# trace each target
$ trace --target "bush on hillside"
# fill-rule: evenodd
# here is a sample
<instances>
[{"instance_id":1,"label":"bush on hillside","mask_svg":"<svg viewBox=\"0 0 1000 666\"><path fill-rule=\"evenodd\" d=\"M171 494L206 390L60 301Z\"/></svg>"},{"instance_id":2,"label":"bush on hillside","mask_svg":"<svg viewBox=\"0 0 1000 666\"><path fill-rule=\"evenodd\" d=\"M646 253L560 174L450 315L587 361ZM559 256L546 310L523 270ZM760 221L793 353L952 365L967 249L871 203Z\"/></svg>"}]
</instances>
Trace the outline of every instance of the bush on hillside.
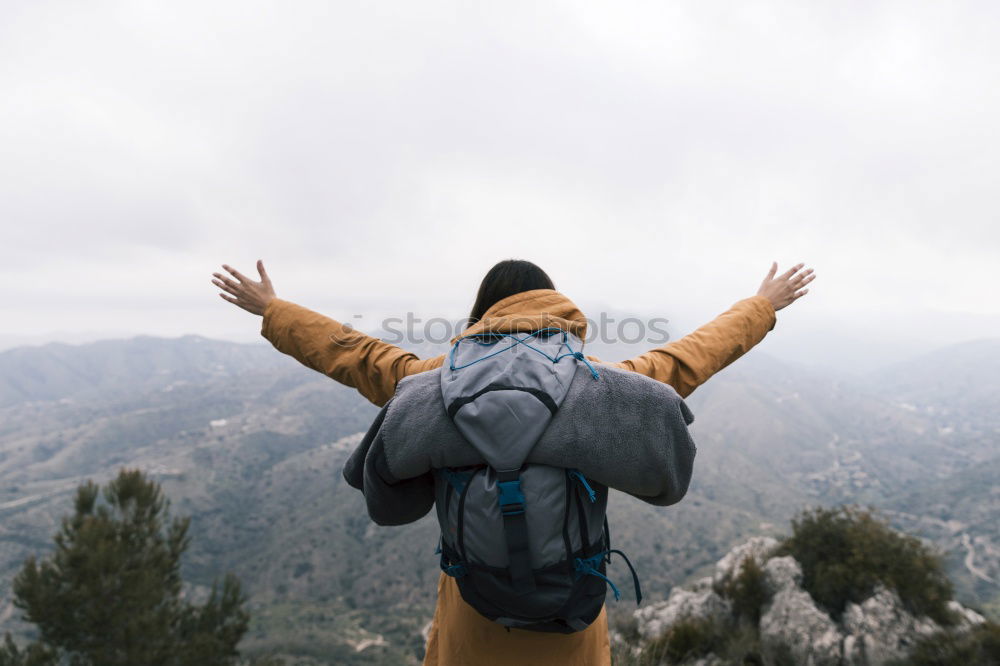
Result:
<instances>
[{"instance_id":1,"label":"bush on hillside","mask_svg":"<svg viewBox=\"0 0 1000 666\"><path fill-rule=\"evenodd\" d=\"M792 535L784 540L776 555L791 555L800 563L803 573L803 586L813 598L836 618L840 617L849 602L860 603L870 596L879 583L897 592L906 608L917 615L925 615L944 625L952 624L954 619L946 604L952 597L952 585L945 575L940 557L916 538L896 532L870 510L843 506L831 509L821 508L803 511L792 522Z\"/></svg>"},{"instance_id":2,"label":"bush on hillside","mask_svg":"<svg viewBox=\"0 0 1000 666\"><path fill-rule=\"evenodd\" d=\"M992 666L1000 666L1000 625L991 622L976 627L969 631L958 635L944 632L924 638L917 643L910 655L900 666L967 666L971 665Z\"/></svg>"},{"instance_id":3,"label":"bush on hillside","mask_svg":"<svg viewBox=\"0 0 1000 666\"><path fill-rule=\"evenodd\" d=\"M686 618L677 622L658 638L641 646L641 651L634 650L638 646L627 642L623 645L616 646L613 655L613 666L656 666L690 664L712 654L724 663L748 666L760 666L766 663L762 655L756 628L747 626L736 627L730 620L713 620L705 618ZM778 658L772 662L773 666L794 666L794 662L789 659Z\"/></svg>"},{"instance_id":4,"label":"bush on hillside","mask_svg":"<svg viewBox=\"0 0 1000 666\"><path fill-rule=\"evenodd\" d=\"M753 556L748 556L743 562L739 574L722 585L718 592L731 601L735 618L746 622L753 626L758 625L763 607L771 600L765 581L764 571Z\"/></svg>"},{"instance_id":5,"label":"bush on hillside","mask_svg":"<svg viewBox=\"0 0 1000 666\"><path fill-rule=\"evenodd\" d=\"M641 663L651 665L665 662L673 664L680 663L685 660L720 652L726 641L728 628L710 619L702 618L685 618L672 625L658 638L648 643L643 650Z\"/></svg>"}]
</instances>

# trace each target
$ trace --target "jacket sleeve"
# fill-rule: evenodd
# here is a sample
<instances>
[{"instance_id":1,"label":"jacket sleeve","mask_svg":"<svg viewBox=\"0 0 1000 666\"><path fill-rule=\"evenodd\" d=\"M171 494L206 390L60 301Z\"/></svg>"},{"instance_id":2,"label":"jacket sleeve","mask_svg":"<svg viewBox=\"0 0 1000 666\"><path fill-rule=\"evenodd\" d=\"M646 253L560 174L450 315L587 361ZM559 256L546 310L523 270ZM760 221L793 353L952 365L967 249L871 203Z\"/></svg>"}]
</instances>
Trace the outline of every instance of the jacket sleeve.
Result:
<instances>
[{"instance_id":1,"label":"jacket sleeve","mask_svg":"<svg viewBox=\"0 0 1000 666\"><path fill-rule=\"evenodd\" d=\"M279 299L272 299L264 313L261 334L280 351L291 356L306 366L324 374L345 385L356 389L367 399L380 407L394 395L397 383L402 377L438 367L443 362L443 356L422 360L414 354L356 330L352 327L293 303Z\"/></svg>"},{"instance_id":2,"label":"jacket sleeve","mask_svg":"<svg viewBox=\"0 0 1000 666\"><path fill-rule=\"evenodd\" d=\"M343 475L348 484L363 492L369 515L374 522L380 525L404 525L419 520L431 510L435 502L433 474L427 473L411 479L396 479L387 463L382 427L389 405L383 407L361 442L349 458L343 470Z\"/></svg>"},{"instance_id":3,"label":"jacket sleeve","mask_svg":"<svg viewBox=\"0 0 1000 666\"><path fill-rule=\"evenodd\" d=\"M672 386L682 397L686 397L716 373L740 357L761 341L774 326L776 318L773 306L767 298L759 295L737 302L728 310L688 335L632 359L613 364L618 367L642 374Z\"/></svg>"}]
</instances>

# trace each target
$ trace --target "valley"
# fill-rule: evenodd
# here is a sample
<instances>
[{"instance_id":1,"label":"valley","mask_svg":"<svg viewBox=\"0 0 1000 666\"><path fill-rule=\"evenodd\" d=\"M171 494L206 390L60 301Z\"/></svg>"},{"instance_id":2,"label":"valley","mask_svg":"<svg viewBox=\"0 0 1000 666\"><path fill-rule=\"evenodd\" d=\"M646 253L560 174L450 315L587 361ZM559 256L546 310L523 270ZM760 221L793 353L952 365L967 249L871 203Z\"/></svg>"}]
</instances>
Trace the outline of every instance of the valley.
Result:
<instances>
[{"instance_id":1,"label":"valley","mask_svg":"<svg viewBox=\"0 0 1000 666\"><path fill-rule=\"evenodd\" d=\"M27 555L44 555L78 485L88 478L103 483L123 467L140 467L162 483L176 514L192 516L192 544L183 565L190 595L204 594L214 578L230 570L241 577L254 619L242 645L246 653L279 653L318 663L417 663L437 584L436 525L431 516L401 528L378 528L368 520L361 495L346 485L339 470L378 410L352 392L262 345L240 345L189 336L175 339L140 338L78 346L51 345L0 352L0 631L25 632L11 603L10 581ZM671 588L704 575L731 546L753 536L786 533L789 520L806 505L848 503L876 506L898 527L929 539L943 552L960 600L998 618L1000 612L1000 419L997 414L1000 341L977 341L850 381L753 353L735 363L687 399L696 417L692 432L699 449L688 497L674 507L656 508L614 492L608 511L614 543L633 559L650 602L668 597ZM631 612L635 605L627 598L609 606L614 617ZM623 567L611 566L610 578L628 576Z\"/></svg>"}]
</instances>

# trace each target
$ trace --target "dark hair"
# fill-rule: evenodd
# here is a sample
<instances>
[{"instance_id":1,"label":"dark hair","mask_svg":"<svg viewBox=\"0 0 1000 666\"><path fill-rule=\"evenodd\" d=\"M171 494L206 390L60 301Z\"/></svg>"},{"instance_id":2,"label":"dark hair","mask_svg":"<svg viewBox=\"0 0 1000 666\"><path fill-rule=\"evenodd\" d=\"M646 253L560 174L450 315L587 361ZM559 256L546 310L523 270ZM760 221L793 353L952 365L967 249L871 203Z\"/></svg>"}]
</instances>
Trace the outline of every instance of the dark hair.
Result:
<instances>
[{"instance_id":1,"label":"dark hair","mask_svg":"<svg viewBox=\"0 0 1000 666\"><path fill-rule=\"evenodd\" d=\"M515 294L536 289L555 289L554 283L542 269L533 263L525 260L508 259L499 262L490 269L482 281L474 304L469 317L468 325L472 325L480 320L489 308L499 301Z\"/></svg>"}]
</instances>

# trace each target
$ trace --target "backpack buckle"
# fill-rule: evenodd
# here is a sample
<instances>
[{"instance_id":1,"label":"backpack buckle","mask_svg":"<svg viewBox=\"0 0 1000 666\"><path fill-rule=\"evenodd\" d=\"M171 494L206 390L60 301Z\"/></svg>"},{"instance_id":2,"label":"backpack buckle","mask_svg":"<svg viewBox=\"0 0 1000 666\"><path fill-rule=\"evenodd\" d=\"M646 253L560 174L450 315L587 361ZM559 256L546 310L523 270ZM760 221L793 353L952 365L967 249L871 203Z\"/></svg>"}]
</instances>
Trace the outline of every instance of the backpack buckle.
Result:
<instances>
[{"instance_id":1,"label":"backpack buckle","mask_svg":"<svg viewBox=\"0 0 1000 666\"><path fill-rule=\"evenodd\" d=\"M499 499L499 503L502 515L507 516L519 515L525 513L525 498L521 488L521 484L519 479L507 481L502 481L497 484L500 492Z\"/></svg>"}]
</instances>

